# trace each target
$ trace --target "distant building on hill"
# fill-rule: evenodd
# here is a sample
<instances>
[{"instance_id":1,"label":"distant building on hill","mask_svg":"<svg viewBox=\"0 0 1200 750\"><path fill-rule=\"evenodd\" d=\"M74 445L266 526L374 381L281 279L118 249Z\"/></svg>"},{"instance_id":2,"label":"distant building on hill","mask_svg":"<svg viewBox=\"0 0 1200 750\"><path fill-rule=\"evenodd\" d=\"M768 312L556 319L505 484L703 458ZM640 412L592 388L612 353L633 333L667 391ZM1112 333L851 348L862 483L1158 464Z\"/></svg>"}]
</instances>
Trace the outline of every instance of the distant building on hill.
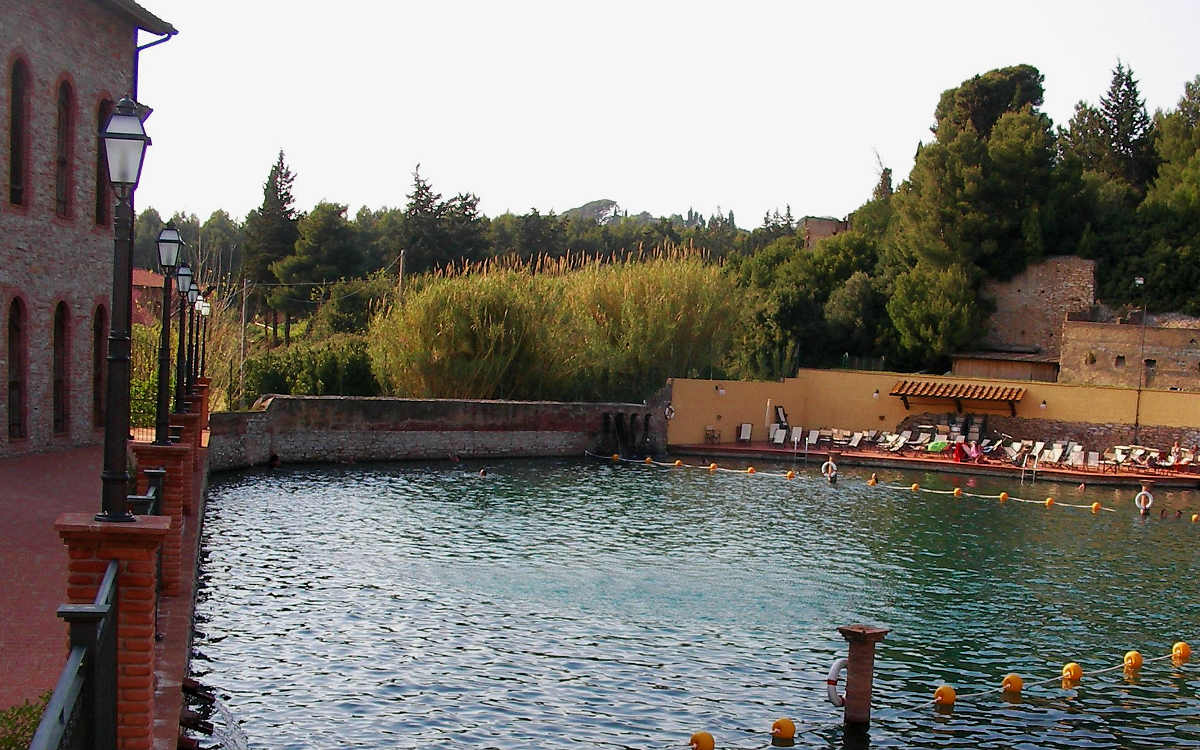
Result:
<instances>
[{"instance_id":1,"label":"distant building on hill","mask_svg":"<svg viewBox=\"0 0 1200 750\"><path fill-rule=\"evenodd\" d=\"M1089 310L1070 315L1064 324L1059 382L1196 391L1200 391L1200 320L1178 320L1168 327L1151 315L1143 322L1140 310L1116 322L1096 321L1095 311Z\"/></svg>"},{"instance_id":2,"label":"distant building on hill","mask_svg":"<svg viewBox=\"0 0 1200 750\"><path fill-rule=\"evenodd\" d=\"M804 216L800 221L799 226L805 249L812 249L816 242L822 239L842 233L849 230L849 222L829 217Z\"/></svg>"},{"instance_id":3,"label":"distant building on hill","mask_svg":"<svg viewBox=\"0 0 1200 750\"><path fill-rule=\"evenodd\" d=\"M120 96L136 92L135 65L138 29L166 37L176 29L129 0L0 0L0 60L4 60L0 152L0 367L0 457L101 442L113 255L113 200L99 146L99 132Z\"/></svg>"}]
</instances>

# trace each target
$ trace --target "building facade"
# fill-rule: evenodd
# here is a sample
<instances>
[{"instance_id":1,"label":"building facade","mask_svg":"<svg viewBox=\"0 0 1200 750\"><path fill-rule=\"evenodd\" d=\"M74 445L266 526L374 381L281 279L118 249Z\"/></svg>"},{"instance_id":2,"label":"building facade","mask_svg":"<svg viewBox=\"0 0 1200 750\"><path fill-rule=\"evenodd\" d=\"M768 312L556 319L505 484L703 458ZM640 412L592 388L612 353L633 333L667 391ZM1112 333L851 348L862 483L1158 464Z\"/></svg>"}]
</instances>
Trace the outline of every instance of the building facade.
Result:
<instances>
[{"instance_id":1,"label":"building facade","mask_svg":"<svg viewBox=\"0 0 1200 750\"><path fill-rule=\"evenodd\" d=\"M1039 354L1048 360L1057 359L1062 345L1063 324L1068 314L1089 308L1095 301L1095 261L1072 256L1056 256L1031 265L1008 281L988 281L983 285L982 294L995 303L995 311L989 318L987 332L980 345L980 349Z\"/></svg>"},{"instance_id":2,"label":"building facade","mask_svg":"<svg viewBox=\"0 0 1200 750\"><path fill-rule=\"evenodd\" d=\"M1155 326L1152 314L1142 327L1140 317L1116 323L1091 322L1084 313L1070 316L1064 325L1059 381L1065 383L1126 386L1131 388L1200 391L1200 328Z\"/></svg>"},{"instance_id":3,"label":"building facade","mask_svg":"<svg viewBox=\"0 0 1200 750\"><path fill-rule=\"evenodd\" d=\"M97 135L118 99L134 92L138 29L165 36L176 30L130 0L0 0L0 58L4 65L0 110L0 305L0 389L0 457L95 443L102 441L104 379L111 296L113 252L113 201Z\"/></svg>"}]
</instances>

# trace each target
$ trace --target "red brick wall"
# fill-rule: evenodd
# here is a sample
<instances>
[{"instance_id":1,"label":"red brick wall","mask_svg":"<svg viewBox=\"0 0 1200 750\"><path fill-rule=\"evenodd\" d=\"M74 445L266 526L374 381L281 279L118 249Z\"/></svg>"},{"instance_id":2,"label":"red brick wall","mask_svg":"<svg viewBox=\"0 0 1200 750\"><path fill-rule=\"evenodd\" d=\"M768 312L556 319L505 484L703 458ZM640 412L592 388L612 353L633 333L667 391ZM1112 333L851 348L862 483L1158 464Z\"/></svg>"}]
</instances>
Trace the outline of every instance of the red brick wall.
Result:
<instances>
[{"instance_id":1,"label":"red brick wall","mask_svg":"<svg viewBox=\"0 0 1200 750\"><path fill-rule=\"evenodd\" d=\"M135 34L134 26L92 0L0 0L0 114L0 376L0 457L99 442L103 433L92 426L92 325L96 308L110 306L113 244L113 226L95 224L97 132L98 107L103 99L116 100L131 90ZM12 65L17 58L25 61L31 75L27 129L31 159L24 207L9 204L9 105ZM7 348L8 314L14 296L24 301L27 327L26 438L14 441L8 439ZM69 428L65 435L52 434L51 337L55 305L64 300L69 311ZM58 218L55 208L55 175L57 84L64 79L71 83L75 101L70 188L70 219Z\"/></svg>"}]
</instances>

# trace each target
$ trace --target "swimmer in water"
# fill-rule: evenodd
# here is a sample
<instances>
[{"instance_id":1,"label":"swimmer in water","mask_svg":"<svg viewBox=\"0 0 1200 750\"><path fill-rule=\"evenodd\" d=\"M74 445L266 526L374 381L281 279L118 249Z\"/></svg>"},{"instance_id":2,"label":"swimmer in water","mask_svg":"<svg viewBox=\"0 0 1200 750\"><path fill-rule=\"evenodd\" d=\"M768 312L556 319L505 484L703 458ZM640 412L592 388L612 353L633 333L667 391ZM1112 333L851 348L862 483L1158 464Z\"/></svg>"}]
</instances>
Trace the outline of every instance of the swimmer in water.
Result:
<instances>
[{"instance_id":1,"label":"swimmer in water","mask_svg":"<svg viewBox=\"0 0 1200 750\"><path fill-rule=\"evenodd\" d=\"M487 475L487 469L485 468L481 468L479 472L479 476L482 477L486 477Z\"/></svg>"}]
</instances>

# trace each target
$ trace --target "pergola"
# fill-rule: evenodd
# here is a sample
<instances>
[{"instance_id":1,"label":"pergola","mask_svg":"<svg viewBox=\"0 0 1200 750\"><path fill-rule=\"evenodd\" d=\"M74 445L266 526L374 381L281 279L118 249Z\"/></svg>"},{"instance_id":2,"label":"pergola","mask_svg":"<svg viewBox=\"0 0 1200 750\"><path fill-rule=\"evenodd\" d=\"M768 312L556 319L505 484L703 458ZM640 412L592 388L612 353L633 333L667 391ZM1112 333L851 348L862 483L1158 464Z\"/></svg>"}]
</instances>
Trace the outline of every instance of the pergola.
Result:
<instances>
[{"instance_id":1,"label":"pergola","mask_svg":"<svg viewBox=\"0 0 1200 750\"><path fill-rule=\"evenodd\" d=\"M888 395L900 398L906 409L911 410L910 400L933 401L942 401L954 404L956 412L963 413L963 401L979 402L985 406L1004 404L1008 405L1011 416L1016 416L1015 404L1023 399L1026 389L1022 387L1006 386L926 380L899 380Z\"/></svg>"}]
</instances>

